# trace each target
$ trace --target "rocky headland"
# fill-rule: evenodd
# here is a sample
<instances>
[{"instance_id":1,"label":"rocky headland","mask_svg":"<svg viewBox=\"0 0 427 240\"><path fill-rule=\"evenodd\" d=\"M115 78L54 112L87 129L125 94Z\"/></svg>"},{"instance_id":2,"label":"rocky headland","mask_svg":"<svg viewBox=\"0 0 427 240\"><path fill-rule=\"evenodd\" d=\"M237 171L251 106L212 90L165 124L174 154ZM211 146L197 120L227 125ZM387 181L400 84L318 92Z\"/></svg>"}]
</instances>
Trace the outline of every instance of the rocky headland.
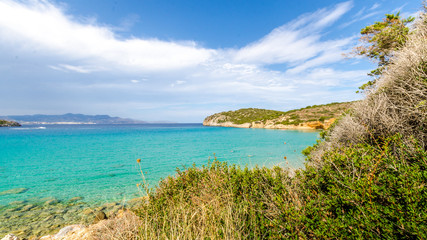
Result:
<instances>
[{"instance_id":1,"label":"rocky headland","mask_svg":"<svg viewBox=\"0 0 427 240\"><path fill-rule=\"evenodd\" d=\"M19 123L14 121L0 120L0 127L18 127L22 125L20 124Z\"/></svg>"},{"instance_id":2,"label":"rocky headland","mask_svg":"<svg viewBox=\"0 0 427 240\"><path fill-rule=\"evenodd\" d=\"M241 109L234 111L223 112L214 114L205 118L202 125L209 126L234 127L239 128L255 128L278 129L306 130L319 129L328 129L342 113L348 109L352 103L350 102L345 102L343 103L334 103L323 105L319 105L309 106L305 108L285 112L279 111L253 108Z\"/></svg>"}]
</instances>

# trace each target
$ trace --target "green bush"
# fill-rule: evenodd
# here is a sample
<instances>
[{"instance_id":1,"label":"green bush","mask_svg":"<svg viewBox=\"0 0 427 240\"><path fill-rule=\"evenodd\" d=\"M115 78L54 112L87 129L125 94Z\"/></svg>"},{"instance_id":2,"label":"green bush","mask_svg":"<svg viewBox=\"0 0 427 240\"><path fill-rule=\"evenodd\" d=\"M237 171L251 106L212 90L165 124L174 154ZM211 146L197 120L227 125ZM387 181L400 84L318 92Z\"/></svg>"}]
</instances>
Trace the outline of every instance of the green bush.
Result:
<instances>
[{"instance_id":1,"label":"green bush","mask_svg":"<svg viewBox=\"0 0 427 240\"><path fill-rule=\"evenodd\" d=\"M320 169L307 164L305 170L296 170L294 178L291 171L279 167L244 169L222 162L215 161L199 168L195 166L177 171L176 176L162 180L157 188L149 193L149 202L139 210L139 215L145 222L141 231L146 238L216 239L220 238L235 239L302 238L364 239L369 238L404 239L427 239L427 153L415 140L408 145L403 142L400 135L378 141L378 145L362 144L340 148L325 153L323 157L325 162Z\"/></svg>"},{"instance_id":2,"label":"green bush","mask_svg":"<svg viewBox=\"0 0 427 240\"><path fill-rule=\"evenodd\" d=\"M298 175L302 182L303 194L306 200L304 226L309 230L305 232L307 236L317 238L337 238L341 239L368 238L403 239L425 239L427 235L427 190L425 186L427 182L427 152L414 141L411 146L405 145L400 135L384 139L379 145L360 144L356 146L340 148L325 153L323 157L325 163L320 170L307 164L307 169Z\"/></svg>"}]
</instances>

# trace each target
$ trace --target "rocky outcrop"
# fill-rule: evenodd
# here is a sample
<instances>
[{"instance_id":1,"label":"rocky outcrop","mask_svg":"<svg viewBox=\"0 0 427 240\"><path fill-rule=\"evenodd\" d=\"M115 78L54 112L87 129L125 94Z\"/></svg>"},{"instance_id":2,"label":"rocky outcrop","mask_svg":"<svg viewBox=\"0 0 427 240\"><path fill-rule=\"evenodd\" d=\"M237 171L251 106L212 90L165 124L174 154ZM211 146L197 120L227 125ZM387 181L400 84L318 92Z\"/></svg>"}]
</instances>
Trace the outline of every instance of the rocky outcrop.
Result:
<instances>
[{"instance_id":1,"label":"rocky outcrop","mask_svg":"<svg viewBox=\"0 0 427 240\"><path fill-rule=\"evenodd\" d=\"M75 240L98 239L137 239L140 226L141 226L142 222L139 217L132 212L127 210L121 210L114 219L105 219L98 222L94 224L88 226L80 225L72 225L62 228L58 233L51 235L47 235L37 239L42 240Z\"/></svg>"},{"instance_id":2,"label":"rocky outcrop","mask_svg":"<svg viewBox=\"0 0 427 240\"><path fill-rule=\"evenodd\" d=\"M22 125L17 122L13 121L0 120L0 127L18 127Z\"/></svg>"}]
</instances>

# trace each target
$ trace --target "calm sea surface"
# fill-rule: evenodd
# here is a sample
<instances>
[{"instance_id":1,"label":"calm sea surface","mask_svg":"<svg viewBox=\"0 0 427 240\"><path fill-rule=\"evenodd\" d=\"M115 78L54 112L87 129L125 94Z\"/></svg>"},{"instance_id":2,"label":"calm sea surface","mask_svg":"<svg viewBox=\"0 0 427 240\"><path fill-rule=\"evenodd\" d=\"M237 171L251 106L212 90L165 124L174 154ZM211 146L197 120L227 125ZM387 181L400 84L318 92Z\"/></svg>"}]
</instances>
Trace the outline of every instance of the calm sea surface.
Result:
<instances>
[{"instance_id":1,"label":"calm sea surface","mask_svg":"<svg viewBox=\"0 0 427 240\"><path fill-rule=\"evenodd\" d=\"M315 131L303 131L206 127L199 124L148 124L144 125L68 125L24 126L20 128L0 128L0 205L6 205L13 201L34 200L49 197L64 200L79 196L83 197L87 202L97 203L126 200L140 196L136 187L141 180L136 159L140 157L143 171L152 187L162 178L175 173L177 167L206 164L215 154L220 161L251 167L258 165L263 166L286 165L284 158L286 156L290 166L295 168L303 166L304 159L301 152L305 147L314 144L319 134ZM29 189L24 192L15 194L3 192L15 188Z\"/></svg>"}]
</instances>

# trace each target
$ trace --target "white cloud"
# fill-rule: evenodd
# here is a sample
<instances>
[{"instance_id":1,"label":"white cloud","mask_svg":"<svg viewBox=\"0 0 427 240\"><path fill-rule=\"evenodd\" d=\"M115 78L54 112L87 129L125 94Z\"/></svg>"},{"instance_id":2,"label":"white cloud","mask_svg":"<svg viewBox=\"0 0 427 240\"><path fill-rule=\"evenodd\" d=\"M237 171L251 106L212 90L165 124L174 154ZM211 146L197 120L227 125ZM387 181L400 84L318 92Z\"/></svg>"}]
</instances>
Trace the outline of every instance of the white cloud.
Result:
<instances>
[{"instance_id":1,"label":"white cloud","mask_svg":"<svg viewBox=\"0 0 427 240\"><path fill-rule=\"evenodd\" d=\"M258 64L293 63L298 63L314 57L324 50L322 45L320 31L334 22L340 17L351 9L352 1L338 4L332 9L322 9L308 15L304 15L295 21L277 28L260 40L245 47L239 50L235 54L234 61L247 63Z\"/></svg>"},{"instance_id":2,"label":"white cloud","mask_svg":"<svg viewBox=\"0 0 427 240\"><path fill-rule=\"evenodd\" d=\"M382 5L378 3L374 3L369 10L371 10L371 11L376 9Z\"/></svg>"},{"instance_id":3,"label":"white cloud","mask_svg":"<svg viewBox=\"0 0 427 240\"><path fill-rule=\"evenodd\" d=\"M81 66L65 64L59 64L56 66L50 65L49 67L52 69L66 72L71 71L79 73L90 73L103 70L102 68L85 66Z\"/></svg>"},{"instance_id":4,"label":"white cloud","mask_svg":"<svg viewBox=\"0 0 427 240\"><path fill-rule=\"evenodd\" d=\"M196 66L204 62L214 54L213 50L199 48L195 42L168 42L155 39L131 39L119 40L111 29L95 24L80 23L72 17L65 14L64 10L46 1L32 1L28 3L3 0L0 4L0 36L2 40L26 49L35 49L66 57L70 59L83 61L89 64L95 64L112 67L152 71L170 70Z\"/></svg>"}]
</instances>

